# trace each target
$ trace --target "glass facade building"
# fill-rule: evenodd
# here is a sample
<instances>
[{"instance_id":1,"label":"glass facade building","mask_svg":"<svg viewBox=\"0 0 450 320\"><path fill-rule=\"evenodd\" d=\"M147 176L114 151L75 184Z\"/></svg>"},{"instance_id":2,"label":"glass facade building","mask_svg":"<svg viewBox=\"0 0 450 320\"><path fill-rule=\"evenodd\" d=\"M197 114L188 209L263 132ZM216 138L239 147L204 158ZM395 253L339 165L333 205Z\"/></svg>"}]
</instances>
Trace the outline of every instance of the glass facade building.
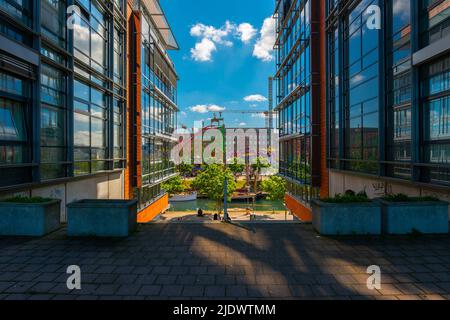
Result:
<instances>
[{"instance_id":1,"label":"glass facade building","mask_svg":"<svg viewBox=\"0 0 450 320\"><path fill-rule=\"evenodd\" d=\"M328 0L326 23L327 31L328 135L328 162L331 172L354 173L369 177L376 177L424 187L445 187L450 185L450 119L448 115L450 90L450 3L445 0L405 0L381 1L377 0L349 1ZM375 4L380 9L381 29L371 28L371 20L374 13L369 8Z\"/></svg>"},{"instance_id":2,"label":"glass facade building","mask_svg":"<svg viewBox=\"0 0 450 320\"><path fill-rule=\"evenodd\" d=\"M0 188L10 188L14 186L30 185L118 170L124 168L124 107L126 103L124 37L126 30L123 1L76 0L72 2L79 9L71 15L67 10L68 2L51 0L33 1L2 0L0 7L0 104ZM72 29L67 27L66 20L72 16L74 22Z\"/></svg>"},{"instance_id":3,"label":"glass facade building","mask_svg":"<svg viewBox=\"0 0 450 320\"><path fill-rule=\"evenodd\" d=\"M170 158L170 153L176 142L172 137L176 129L177 97L177 82L178 78L173 65L164 48L158 45L159 41L153 31L155 27L147 11L143 8L142 15L141 61L142 83L141 105L142 119L141 139L142 143L142 185L139 191L140 206L144 207L162 194L160 183L176 174L175 165Z\"/></svg>"},{"instance_id":4,"label":"glass facade building","mask_svg":"<svg viewBox=\"0 0 450 320\"><path fill-rule=\"evenodd\" d=\"M157 0L132 1L128 0L61 0L0 0L0 197L6 197L14 193L61 198L62 202L62 215L64 220L65 203L79 198L138 198L142 209L162 195L160 183L174 174L174 165L169 161L176 121L178 76L166 50L179 48Z\"/></svg>"},{"instance_id":5,"label":"glass facade building","mask_svg":"<svg viewBox=\"0 0 450 320\"><path fill-rule=\"evenodd\" d=\"M276 88L276 95L278 118L278 126L280 134L280 158L279 173L287 180L288 193L307 205L309 201L320 196L322 184L321 151L321 128L320 124L321 114L321 82L320 73L323 50L321 46L320 39L317 35L320 31L319 20L322 6L319 1L303 0L281 0L276 2L275 16L276 20L277 39L275 45L277 71L274 77Z\"/></svg>"},{"instance_id":6,"label":"glass facade building","mask_svg":"<svg viewBox=\"0 0 450 320\"><path fill-rule=\"evenodd\" d=\"M176 175L175 165L170 156L171 151L178 140L173 136L176 127L177 101L177 87L178 77L175 67L168 54L168 50L178 49L176 41L165 18L158 1L151 1L135 1L133 8L134 30L130 30L130 41L137 47L132 54L130 67L136 71L136 78L130 82L131 106L131 117L132 121L130 131L132 137L136 137L136 141L131 141L131 189L134 197L138 198L140 211L147 211L167 194L161 188L161 183Z\"/></svg>"}]
</instances>

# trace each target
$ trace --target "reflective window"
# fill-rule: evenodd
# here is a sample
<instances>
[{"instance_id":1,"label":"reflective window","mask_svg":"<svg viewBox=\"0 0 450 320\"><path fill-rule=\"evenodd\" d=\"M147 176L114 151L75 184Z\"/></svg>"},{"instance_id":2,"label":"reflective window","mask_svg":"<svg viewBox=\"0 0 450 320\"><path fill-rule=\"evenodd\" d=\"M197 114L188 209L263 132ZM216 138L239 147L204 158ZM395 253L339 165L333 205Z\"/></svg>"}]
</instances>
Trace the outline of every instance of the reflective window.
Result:
<instances>
[{"instance_id":1,"label":"reflective window","mask_svg":"<svg viewBox=\"0 0 450 320\"><path fill-rule=\"evenodd\" d=\"M64 0L41 0L41 22L42 26L41 30L44 35L59 45L64 47L65 40L66 12L67 6Z\"/></svg>"},{"instance_id":2,"label":"reflective window","mask_svg":"<svg viewBox=\"0 0 450 320\"><path fill-rule=\"evenodd\" d=\"M42 65L41 72L41 168L41 179L43 180L59 178L67 176L67 167L65 163L67 159L66 122L66 78L63 72L51 67L47 65Z\"/></svg>"},{"instance_id":3,"label":"reflective window","mask_svg":"<svg viewBox=\"0 0 450 320\"><path fill-rule=\"evenodd\" d=\"M79 23L75 24L74 29L74 55L83 62L102 74L106 74L107 68L107 52L106 48L107 40L107 21L103 11L96 1L87 1L81 1L86 11L82 10L81 15L79 18Z\"/></svg>"},{"instance_id":4,"label":"reflective window","mask_svg":"<svg viewBox=\"0 0 450 320\"><path fill-rule=\"evenodd\" d=\"M18 18L19 20L27 25L31 25L31 19L30 19L32 15L30 9L31 1L29 0L0 0L0 8L10 14L14 17Z\"/></svg>"},{"instance_id":5,"label":"reflective window","mask_svg":"<svg viewBox=\"0 0 450 320\"><path fill-rule=\"evenodd\" d=\"M422 41L422 46L426 46L447 36L450 35L450 7L447 0L420 0L421 6L421 19Z\"/></svg>"},{"instance_id":6,"label":"reflective window","mask_svg":"<svg viewBox=\"0 0 450 320\"><path fill-rule=\"evenodd\" d=\"M411 107L412 83L411 60L411 24L410 20L411 6L411 0L394 0L392 4L387 6L388 10L392 10L392 29L389 35L387 44L389 49L387 57L390 67L387 80L388 97L387 132L388 135L387 148L388 159L397 163L388 165L388 175L406 179L411 178L411 166L401 164L401 162L411 162L412 114Z\"/></svg>"},{"instance_id":7,"label":"reflective window","mask_svg":"<svg viewBox=\"0 0 450 320\"><path fill-rule=\"evenodd\" d=\"M23 97L27 95L25 88L25 84L24 80L0 71L0 158L0 164L16 164L28 162L28 138L26 116L27 111L25 102L23 102ZM6 98L1 97L6 94L10 98Z\"/></svg>"},{"instance_id":8,"label":"reflective window","mask_svg":"<svg viewBox=\"0 0 450 320\"><path fill-rule=\"evenodd\" d=\"M108 117L107 113L109 97L106 93L83 82L76 80L74 81L75 93L75 97L74 106L75 110L74 117L74 136L75 158L75 174L79 175L108 170L109 166L108 141L109 132L108 127Z\"/></svg>"},{"instance_id":9,"label":"reflective window","mask_svg":"<svg viewBox=\"0 0 450 320\"><path fill-rule=\"evenodd\" d=\"M345 99L345 158L350 160L346 165L347 169L377 174L378 164L374 161L378 160L379 96L379 55L378 51L379 31L367 29L367 17L364 13L369 5L378 4L378 1L363 1L349 13L346 29L344 33L344 41L349 58L344 67L344 81L348 88L347 99Z\"/></svg>"},{"instance_id":10,"label":"reflective window","mask_svg":"<svg viewBox=\"0 0 450 320\"><path fill-rule=\"evenodd\" d=\"M422 88L423 104L425 116L424 120L425 146L424 144L425 161L430 163L439 164L450 164L450 56L428 65L423 68ZM431 167L427 169L425 178L431 181L450 183L450 170L443 167Z\"/></svg>"}]
</instances>

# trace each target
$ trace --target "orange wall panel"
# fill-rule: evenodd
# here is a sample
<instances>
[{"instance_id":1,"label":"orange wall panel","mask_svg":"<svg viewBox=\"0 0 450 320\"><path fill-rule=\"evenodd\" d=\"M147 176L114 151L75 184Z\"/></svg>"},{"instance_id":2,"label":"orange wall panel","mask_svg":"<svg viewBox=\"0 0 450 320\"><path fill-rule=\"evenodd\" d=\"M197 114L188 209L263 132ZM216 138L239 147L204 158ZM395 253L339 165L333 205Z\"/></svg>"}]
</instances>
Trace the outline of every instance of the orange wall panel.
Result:
<instances>
[{"instance_id":1,"label":"orange wall panel","mask_svg":"<svg viewBox=\"0 0 450 320\"><path fill-rule=\"evenodd\" d=\"M300 202L289 194L285 194L285 202L286 206L290 212L291 212L298 218L302 221L305 222L311 222L312 220L312 213L311 209L307 207Z\"/></svg>"},{"instance_id":2,"label":"orange wall panel","mask_svg":"<svg viewBox=\"0 0 450 320\"><path fill-rule=\"evenodd\" d=\"M169 207L169 198L168 194L166 194L148 207L138 213L138 223L146 223L151 221L157 216Z\"/></svg>"}]
</instances>

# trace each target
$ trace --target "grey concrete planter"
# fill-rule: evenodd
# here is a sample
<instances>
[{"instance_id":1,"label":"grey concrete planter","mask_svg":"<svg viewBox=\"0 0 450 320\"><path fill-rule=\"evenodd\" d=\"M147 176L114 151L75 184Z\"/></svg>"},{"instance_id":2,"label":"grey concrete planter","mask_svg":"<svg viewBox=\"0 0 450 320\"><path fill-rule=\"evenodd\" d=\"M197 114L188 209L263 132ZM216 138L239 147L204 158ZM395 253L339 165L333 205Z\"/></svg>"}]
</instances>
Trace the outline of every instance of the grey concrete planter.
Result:
<instances>
[{"instance_id":1,"label":"grey concrete planter","mask_svg":"<svg viewBox=\"0 0 450 320\"><path fill-rule=\"evenodd\" d=\"M389 234L409 234L414 232L418 232L426 234L446 234L449 232L448 223L448 203L440 201L406 202L391 202L380 199L376 199L382 205L382 228L384 233Z\"/></svg>"},{"instance_id":2,"label":"grey concrete planter","mask_svg":"<svg viewBox=\"0 0 450 320\"><path fill-rule=\"evenodd\" d=\"M43 236L60 228L60 200L54 200L44 203L24 203L0 202L0 236Z\"/></svg>"},{"instance_id":3,"label":"grey concrete planter","mask_svg":"<svg viewBox=\"0 0 450 320\"><path fill-rule=\"evenodd\" d=\"M377 235L381 234L381 208L380 204L375 202L359 203L329 203L318 200L312 200L312 223L314 228L322 235Z\"/></svg>"},{"instance_id":4,"label":"grey concrete planter","mask_svg":"<svg viewBox=\"0 0 450 320\"><path fill-rule=\"evenodd\" d=\"M127 237L131 232L135 231L137 224L137 200L81 200L67 205L67 232L68 236L81 237Z\"/></svg>"}]
</instances>

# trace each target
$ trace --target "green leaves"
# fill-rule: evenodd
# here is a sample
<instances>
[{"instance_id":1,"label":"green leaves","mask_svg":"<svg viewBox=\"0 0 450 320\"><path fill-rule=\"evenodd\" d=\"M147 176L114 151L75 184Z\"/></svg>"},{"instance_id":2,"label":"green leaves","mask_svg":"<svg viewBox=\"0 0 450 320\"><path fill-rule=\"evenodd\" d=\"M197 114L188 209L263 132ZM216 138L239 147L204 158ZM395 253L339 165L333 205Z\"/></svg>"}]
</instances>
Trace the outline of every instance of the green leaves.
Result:
<instances>
[{"instance_id":1,"label":"green leaves","mask_svg":"<svg viewBox=\"0 0 450 320\"><path fill-rule=\"evenodd\" d=\"M184 192L185 190L183 183L183 182L180 176L176 176L176 177L170 179L165 182L162 183L161 187L167 192L171 195Z\"/></svg>"},{"instance_id":2,"label":"green leaves","mask_svg":"<svg viewBox=\"0 0 450 320\"><path fill-rule=\"evenodd\" d=\"M255 162L251 165L253 170L259 172L264 168L269 168L271 165L263 158L258 157Z\"/></svg>"},{"instance_id":3,"label":"green leaves","mask_svg":"<svg viewBox=\"0 0 450 320\"><path fill-rule=\"evenodd\" d=\"M245 169L245 164L243 163L239 163L237 158L234 158L232 162L228 164L228 167L234 175L237 175L242 173Z\"/></svg>"},{"instance_id":4,"label":"green leaves","mask_svg":"<svg viewBox=\"0 0 450 320\"><path fill-rule=\"evenodd\" d=\"M219 204L224 198L224 185L225 177L227 177L227 187L228 197L231 201L231 195L236 189L236 183L233 175L231 170L221 165L215 164L210 165L206 166L205 170L198 174L194 180L192 184L193 188L209 198L215 200Z\"/></svg>"},{"instance_id":5,"label":"green leaves","mask_svg":"<svg viewBox=\"0 0 450 320\"><path fill-rule=\"evenodd\" d=\"M270 176L270 177L262 182L261 186L264 192L270 193L269 194L268 199L274 201L285 199L284 198L286 190L285 183L284 179L278 176Z\"/></svg>"},{"instance_id":6,"label":"green leaves","mask_svg":"<svg viewBox=\"0 0 450 320\"><path fill-rule=\"evenodd\" d=\"M192 173L194 166L192 164L188 164L183 162L178 165L177 168L181 175L183 175L185 177L190 176Z\"/></svg>"}]
</instances>

